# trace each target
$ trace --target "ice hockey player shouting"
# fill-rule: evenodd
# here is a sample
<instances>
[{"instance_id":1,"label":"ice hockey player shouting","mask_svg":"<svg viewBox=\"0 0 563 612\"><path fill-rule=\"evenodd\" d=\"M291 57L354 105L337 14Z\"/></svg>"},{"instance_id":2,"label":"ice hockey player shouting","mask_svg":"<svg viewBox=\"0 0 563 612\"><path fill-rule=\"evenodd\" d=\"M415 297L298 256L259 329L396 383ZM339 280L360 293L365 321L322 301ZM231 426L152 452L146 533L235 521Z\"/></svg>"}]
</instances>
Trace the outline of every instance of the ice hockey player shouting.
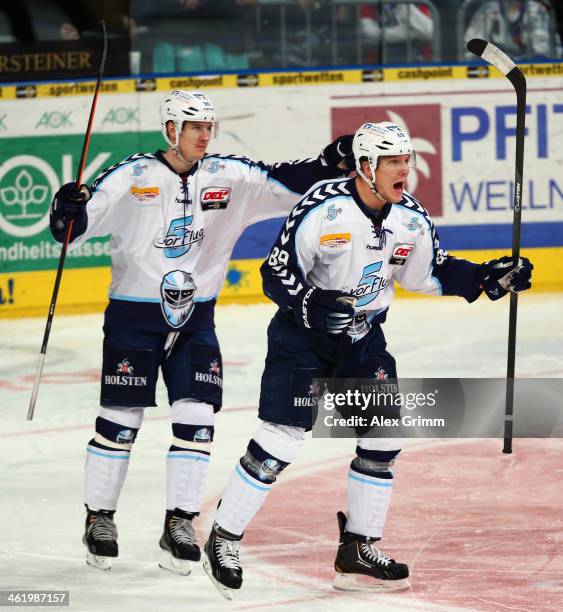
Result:
<instances>
[{"instance_id":1,"label":"ice hockey player shouting","mask_svg":"<svg viewBox=\"0 0 563 612\"><path fill-rule=\"evenodd\" d=\"M313 410L300 400L309 394L315 378L396 379L395 358L387 352L382 326L394 295L394 280L407 289L433 295L458 295L472 303L483 291L493 300L530 287L532 265L525 257L515 261L508 257L479 264L449 256L440 246L437 233L425 208L406 191L409 170L416 160L409 135L398 125L385 122L363 124L354 135L353 146L357 177L326 181L309 191L291 212L261 270L265 294L280 306L268 328L268 351L262 379L259 412L262 423L239 461L224 492L205 549L204 568L219 590L228 597L243 584L238 545L246 528L263 503L280 473L295 459L312 424ZM348 479L348 513L337 512L340 538L335 561L337 589L400 589L408 587L408 566L391 558L379 548L388 511L393 483L392 467L401 449L401 439L359 436Z\"/></svg>"},{"instance_id":2,"label":"ice hockey player shouting","mask_svg":"<svg viewBox=\"0 0 563 612\"><path fill-rule=\"evenodd\" d=\"M95 236L111 235L112 279L105 316L100 410L95 425L95 434L87 446L85 492L87 514L84 538L89 563L106 570L118 553L117 532L113 517L128 469L130 455L147 407L155 406L155 386L161 369L171 407L172 437L167 456L167 497L165 522L160 544L163 554L161 566L186 575L201 555L191 521L198 515L208 470L214 433L214 414L220 410L222 399L222 357L214 329L214 307L225 277L232 249L245 227L260 220L285 215L316 181L345 175L346 157L351 155L352 136L339 137L316 158L270 165L234 155L207 155L208 145L217 128L216 111L205 93L174 90L160 104L160 122L169 149L151 154L135 154L101 173L90 187L65 184L54 197L51 214L51 230L56 240L63 240L65 223L73 219L72 248Z\"/></svg>"}]
</instances>

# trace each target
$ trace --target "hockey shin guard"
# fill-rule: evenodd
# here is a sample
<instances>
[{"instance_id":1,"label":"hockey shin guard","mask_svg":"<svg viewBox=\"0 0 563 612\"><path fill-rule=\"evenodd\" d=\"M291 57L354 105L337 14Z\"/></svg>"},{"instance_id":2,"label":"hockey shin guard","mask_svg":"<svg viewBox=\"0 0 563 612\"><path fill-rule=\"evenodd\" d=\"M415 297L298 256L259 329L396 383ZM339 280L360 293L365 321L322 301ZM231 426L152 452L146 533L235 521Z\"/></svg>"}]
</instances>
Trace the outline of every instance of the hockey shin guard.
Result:
<instances>
[{"instance_id":1,"label":"hockey shin guard","mask_svg":"<svg viewBox=\"0 0 563 612\"><path fill-rule=\"evenodd\" d=\"M379 450L362 448L362 446L374 446L374 442L382 447L382 440L360 440L356 450L357 456L351 463L348 479L348 507L349 515L346 530L353 533L374 538L381 538L386 520L392 493L393 479L393 473L391 467L400 450ZM397 441L385 440L383 446L398 446Z\"/></svg>"},{"instance_id":2,"label":"hockey shin guard","mask_svg":"<svg viewBox=\"0 0 563 612\"><path fill-rule=\"evenodd\" d=\"M172 420L173 442L169 449L167 456L167 510L173 510L177 508L186 512L195 513L199 512L209 468L211 449L214 432L214 414L213 407L209 404L185 400L179 400L172 405Z\"/></svg>"},{"instance_id":3,"label":"hockey shin guard","mask_svg":"<svg viewBox=\"0 0 563 612\"><path fill-rule=\"evenodd\" d=\"M96 436L88 443L85 466L85 503L92 510L116 510L119 496L125 480L129 464L130 452L142 422L143 414L143 409L129 409L107 408L102 407L96 422Z\"/></svg>"},{"instance_id":4,"label":"hockey shin guard","mask_svg":"<svg viewBox=\"0 0 563 612\"><path fill-rule=\"evenodd\" d=\"M247 526L263 504L273 484L280 473L296 456L304 441L304 429L264 422L248 445L246 454L239 461L223 494L216 516L216 522L220 527L234 535L242 535Z\"/></svg>"}]
</instances>

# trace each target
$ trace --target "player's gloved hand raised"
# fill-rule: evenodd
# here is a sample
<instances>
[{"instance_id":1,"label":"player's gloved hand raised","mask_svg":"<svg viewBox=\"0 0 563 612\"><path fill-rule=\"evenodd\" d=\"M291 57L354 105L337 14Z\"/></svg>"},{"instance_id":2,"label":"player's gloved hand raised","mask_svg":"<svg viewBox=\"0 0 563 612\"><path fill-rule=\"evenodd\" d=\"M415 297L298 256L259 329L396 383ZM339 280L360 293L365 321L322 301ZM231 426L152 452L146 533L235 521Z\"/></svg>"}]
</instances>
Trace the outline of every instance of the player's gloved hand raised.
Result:
<instances>
[{"instance_id":1,"label":"player's gloved hand raised","mask_svg":"<svg viewBox=\"0 0 563 612\"><path fill-rule=\"evenodd\" d=\"M86 202L90 199L91 195L86 185L82 185L78 188L75 182L63 185L56 193L52 202L51 213L59 219L68 220L75 220L84 214L84 209Z\"/></svg>"},{"instance_id":2,"label":"player's gloved hand raised","mask_svg":"<svg viewBox=\"0 0 563 612\"><path fill-rule=\"evenodd\" d=\"M322 154L328 166L337 166L343 169L350 171L355 168L355 163L352 149L353 135L344 135L339 137L330 144L326 146Z\"/></svg>"},{"instance_id":3,"label":"player's gloved hand raised","mask_svg":"<svg viewBox=\"0 0 563 612\"><path fill-rule=\"evenodd\" d=\"M491 300L496 300L504 296L508 291L517 292L523 291L531 287L531 274L534 267L527 258L519 258L517 264L512 257L504 256L504 257L486 262L482 266L481 272L483 279L482 283L484 291Z\"/></svg>"},{"instance_id":4,"label":"player's gloved hand raised","mask_svg":"<svg viewBox=\"0 0 563 612\"><path fill-rule=\"evenodd\" d=\"M354 297L337 290L325 290L317 288L311 288L305 294L293 307L295 316L298 323L305 328L313 329L331 334L340 334L346 331L354 316Z\"/></svg>"}]
</instances>

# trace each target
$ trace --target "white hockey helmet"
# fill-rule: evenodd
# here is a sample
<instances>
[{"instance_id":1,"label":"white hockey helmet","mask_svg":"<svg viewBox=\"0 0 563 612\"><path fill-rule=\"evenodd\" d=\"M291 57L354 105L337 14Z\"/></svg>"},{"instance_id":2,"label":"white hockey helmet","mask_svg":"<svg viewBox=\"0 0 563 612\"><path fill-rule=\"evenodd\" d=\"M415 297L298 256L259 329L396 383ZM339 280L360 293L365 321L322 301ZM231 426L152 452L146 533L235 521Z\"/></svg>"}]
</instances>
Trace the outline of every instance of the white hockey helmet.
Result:
<instances>
[{"instance_id":1,"label":"white hockey helmet","mask_svg":"<svg viewBox=\"0 0 563 612\"><path fill-rule=\"evenodd\" d=\"M160 105L161 130L166 141L173 147L177 146L180 132L185 121L192 121L211 122L216 133L217 123L217 119L215 110L211 101L205 93L198 91L194 91L172 90L164 99ZM176 143L171 142L168 137L166 127L168 121L173 121L176 128Z\"/></svg>"},{"instance_id":2,"label":"white hockey helmet","mask_svg":"<svg viewBox=\"0 0 563 612\"><path fill-rule=\"evenodd\" d=\"M381 122L379 123L364 123L356 132L353 139L352 148L358 174L374 188L375 182L375 173L380 157L410 154L409 166L414 167L415 161L415 152L408 133L399 125L391 122ZM371 178L366 177L361 168L361 160L366 157L370 166Z\"/></svg>"}]
</instances>

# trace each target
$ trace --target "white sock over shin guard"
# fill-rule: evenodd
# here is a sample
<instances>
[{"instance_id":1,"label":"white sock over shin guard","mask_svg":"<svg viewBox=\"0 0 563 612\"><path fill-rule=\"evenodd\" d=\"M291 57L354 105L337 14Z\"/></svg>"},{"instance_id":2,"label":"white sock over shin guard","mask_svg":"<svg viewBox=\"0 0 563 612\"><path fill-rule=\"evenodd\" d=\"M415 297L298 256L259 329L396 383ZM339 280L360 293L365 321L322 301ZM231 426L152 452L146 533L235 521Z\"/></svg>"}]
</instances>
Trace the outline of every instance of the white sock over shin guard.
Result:
<instances>
[{"instance_id":1,"label":"white sock over shin guard","mask_svg":"<svg viewBox=\"0 0 563 612\"><path fill-rule=\"evenodd\" d=\"M141 425L144 412L142 408L120 408L102 407L96 420L96 436L88 443L85 466L85 503L91 510L116 510L119 496L125 480L129 464L130 452L138 431Z\"/></svg>"},{"instance_id":2,"label":"white sock over shin guard","mask_svg":"<svg viewBox=\"0 0 563 612\"><path fill-rule=\"evenodd\" d=\"M349 515L346 530L352 533L375 538L381 538L389 509L393 484L393 473L391 467L401 448L401 439L366 439L360 438L356 449L357 455L351 464L348 479L348 509Z\"/></svg>"},{"instance_id":3,"label":"white sock over shin guard","mask_svg":"<svg viewBox=\"0 0 563 612\"><path fill-rule=\"evenodd\" d=\"M167 454L167 509L172 510L178 508L186 512L199 512L209 468L211 447L214 430L214 410L212 405L185 399L176 401L172 405L172 418L173 442Z\"/></svg>"},{"instance_id":4,"label":"white sock over shin guard","mask_svg":"<svg viewBox=\"0 0 563 612\"><path fill-rule=\"evenodd\" d=\"M254 516L259 511L279 473L295 458L305 439L305 432L303 428L279 425L263 421L254 438L250 442L246 453L237 464L223 495L216 516L216 523L225 530L235 535L241 535Z\"/></svg>"}]
</instances>

